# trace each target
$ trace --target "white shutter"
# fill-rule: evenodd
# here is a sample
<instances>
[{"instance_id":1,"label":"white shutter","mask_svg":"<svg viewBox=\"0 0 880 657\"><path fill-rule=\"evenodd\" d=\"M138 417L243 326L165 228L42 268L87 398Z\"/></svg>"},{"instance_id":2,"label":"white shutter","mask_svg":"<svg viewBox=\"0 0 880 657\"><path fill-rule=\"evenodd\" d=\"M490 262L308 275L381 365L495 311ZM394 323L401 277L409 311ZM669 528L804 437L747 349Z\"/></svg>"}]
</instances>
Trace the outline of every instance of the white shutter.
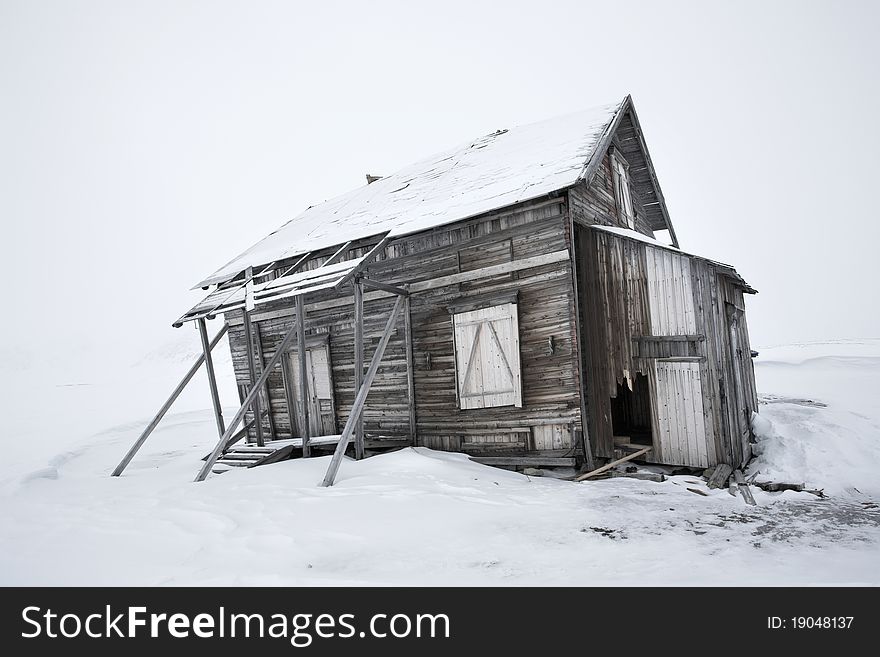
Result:
<instances>
[{"instance_id":1,"label":"white shutter","mask_svg":"<svg viewBox=\"0 0 880 657\"><path fill-rule=\"evenodd\" d=\"M692 277L689 258L664 249L650 247L646 248L646 262L651 330L651 334L656 336L693 335L697 333Z\"/></svg>"},{"instance_id":2,"label":"white shutter","mask_svg":"<svg viewBox=\"0 0 880 657\"><path fill-rule=\"evenodd\" d=\"M522 407L522 402L517 304L505 304L454 315L455 355L459 404L461 409L507 406Z\"/></svg>"}]
</instances>

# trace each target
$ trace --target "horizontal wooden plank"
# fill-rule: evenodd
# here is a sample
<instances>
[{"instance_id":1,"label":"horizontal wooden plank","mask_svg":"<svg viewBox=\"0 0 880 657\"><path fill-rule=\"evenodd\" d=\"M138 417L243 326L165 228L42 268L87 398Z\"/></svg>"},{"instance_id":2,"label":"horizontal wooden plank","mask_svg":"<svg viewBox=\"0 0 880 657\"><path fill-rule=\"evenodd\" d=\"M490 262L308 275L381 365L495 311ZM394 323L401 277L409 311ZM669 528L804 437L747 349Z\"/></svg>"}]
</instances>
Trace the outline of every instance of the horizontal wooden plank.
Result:
<instances>
[{"instance_id":1,"label":"horizontal wooden plank","mask_svg":"<svg viewBox=\"0 0 880 657\"><path fill-rule=\"evenodd\" d=\"M473 456L471 460L485 465L502 466L540 466L573 467L576 463L576 459L572 457L553 457L531 456L509 456L487 457L479 457Z\"/></svg>"}]
</instances>

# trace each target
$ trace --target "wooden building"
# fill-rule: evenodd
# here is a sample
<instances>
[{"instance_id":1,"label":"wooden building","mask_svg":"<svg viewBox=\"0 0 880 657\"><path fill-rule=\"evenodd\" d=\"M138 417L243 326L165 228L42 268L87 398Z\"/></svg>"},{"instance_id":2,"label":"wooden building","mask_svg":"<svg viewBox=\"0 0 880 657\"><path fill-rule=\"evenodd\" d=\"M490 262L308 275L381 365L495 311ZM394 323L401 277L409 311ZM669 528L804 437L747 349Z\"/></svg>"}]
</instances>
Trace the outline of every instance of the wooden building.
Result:
<instances>
[{"instance_id":1,"label":"wooden building","mask_svg":"<svg viewBox=\"0 0 880 657\"><path fill-rule=\"evenodd\" d=\"M197 285L211 290L205 299L174 323L198 322L209 370L212 366L205 319L224 318L241 396L241 410L227 427L214 391L220 441L199 475L203 479L218 460L228 466L247 462L248 448L267 456L286 446L284 457L336 451L326 484L330 484L351 439L355 457L386 446L411 445L466 453L486 463L507 466L576 466L650 445L647 461L696 467L725 463L736 467L749 458L750 420L757 407L743 296L755 292L732 267L680 250L630 96L617 104L485 136L384 177L370 176L364 187L310 208Z\"/></svg>"}]
</instances>

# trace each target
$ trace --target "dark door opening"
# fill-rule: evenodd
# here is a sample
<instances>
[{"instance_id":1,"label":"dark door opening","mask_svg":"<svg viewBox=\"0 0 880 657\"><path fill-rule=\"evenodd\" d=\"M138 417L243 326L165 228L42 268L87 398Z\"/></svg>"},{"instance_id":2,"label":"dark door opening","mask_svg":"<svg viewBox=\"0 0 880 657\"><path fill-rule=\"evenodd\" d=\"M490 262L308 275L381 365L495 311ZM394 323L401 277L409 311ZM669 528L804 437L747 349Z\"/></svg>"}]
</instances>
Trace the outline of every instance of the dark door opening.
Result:
<instances>
[{"instance_id":1,"label":"dark door opening","mask_svg":"<svg viewBox=\"0 0 880 657\"><path fill-rule=\"evenodd\" d=\"M632 381L634 387L631 391L626 384L618 384L616 397L611 400L613 439L615 444L652 445L651 420L651 402L648 378L644 375L638 373Z\"/></svg>"}]
</instances>

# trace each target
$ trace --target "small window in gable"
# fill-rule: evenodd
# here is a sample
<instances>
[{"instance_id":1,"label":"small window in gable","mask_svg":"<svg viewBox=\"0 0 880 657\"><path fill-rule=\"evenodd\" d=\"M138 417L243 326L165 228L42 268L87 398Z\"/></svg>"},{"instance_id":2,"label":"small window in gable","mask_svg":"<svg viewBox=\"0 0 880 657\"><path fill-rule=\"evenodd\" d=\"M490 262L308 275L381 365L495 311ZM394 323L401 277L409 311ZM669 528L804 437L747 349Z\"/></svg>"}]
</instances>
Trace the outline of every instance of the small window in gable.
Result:
<instances>
[{"instance_id":1,"label":"small window in gable","mask_svg":"<svg viewBox=\"0 0 880 657\"><path fill-rule=\"evenodd\" d=\"M611 160L612 172L615 200L617 205L619 218L631 229L635 227L635 216L630 188L629 170L629 166L625 159L615 150L612 154Z\"/></svg>"},{"instance_id":2,"label":"small window in gable","mask_svg":"<svg viewBox=\"0 0 880 657\"><path fill-rule=\"evenodd\" d=\"M518 308L516 302L453 314L456 376L459 407L465 409L506 406L522 407L518 320Z\"/></svg>"}]
</instances>

